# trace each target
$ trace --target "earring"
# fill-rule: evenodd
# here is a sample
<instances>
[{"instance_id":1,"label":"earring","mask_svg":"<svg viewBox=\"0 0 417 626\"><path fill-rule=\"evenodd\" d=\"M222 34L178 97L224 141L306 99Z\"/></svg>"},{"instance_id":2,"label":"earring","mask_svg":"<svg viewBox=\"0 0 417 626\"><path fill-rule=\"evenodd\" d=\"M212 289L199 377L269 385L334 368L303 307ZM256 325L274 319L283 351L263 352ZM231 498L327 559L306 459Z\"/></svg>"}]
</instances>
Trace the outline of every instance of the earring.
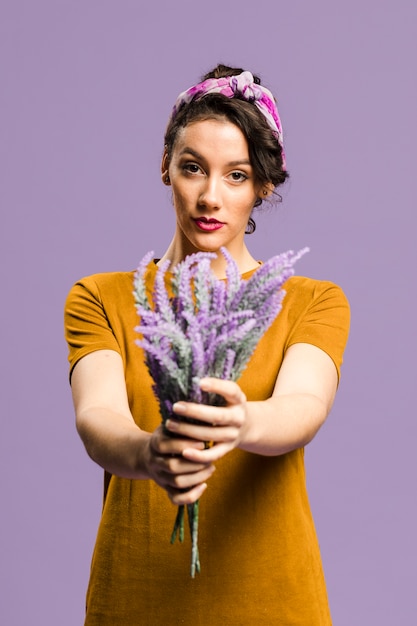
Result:
<instances>
[{"instance_id":1,"label":"earring","mask_svg":"<svg viewBox=\"0 0 417 626\"><path fill-rule=\"evenodd\" d=\"M169 175L166 175L165 179L164 180L165 184L167 184L167 186L170 182L170 179Z\"/></svg>"},{"instance_id":2,"label":"earring","mask_svg":"<svg viewBox=\"0 0 417 626\"><path fill-rule=\"evenodd\" d=\"M263 190L263 195L266 196L268 195L268 191L267 190Z\"/></svg>"}]
</instances>

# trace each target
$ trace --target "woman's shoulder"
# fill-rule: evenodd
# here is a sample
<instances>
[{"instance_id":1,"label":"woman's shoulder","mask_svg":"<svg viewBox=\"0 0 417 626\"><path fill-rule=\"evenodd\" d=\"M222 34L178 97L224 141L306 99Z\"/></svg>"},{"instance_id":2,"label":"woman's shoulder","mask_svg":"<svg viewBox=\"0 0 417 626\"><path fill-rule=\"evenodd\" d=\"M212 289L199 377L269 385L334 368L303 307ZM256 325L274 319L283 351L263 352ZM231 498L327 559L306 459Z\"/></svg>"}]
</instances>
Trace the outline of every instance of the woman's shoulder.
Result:
<instances>
[{"instance_id":1,"label":"woman's shoulder","mask_svg":"<svg viewBox=\"0 0 417 626\"><path fill-rule=\"evenodd\" d=\"M309 301L319 299L327 299L338 300L342 303L344 301L348 307L348 300L342 288L332 281L315 279L309 277L296 275L289 278L285 283L283 287L286 293L286 299L295 299L303 301Z\"/></svg>"},{"instance_id":2,"label":"woman's shoulder","mask_svg":"<svg viewBox=\"0 0 417 626\"><path fill-rule=\"evenodd\" d=\"M75 285L84 285L92 288L96 285L96 288L105 288L123 285L129 282L132 283L134 275L134 270L130 271L118 271L97 273L85 276L76 281Z\"/></svg>"},{"instance_id":3,"label":"woman's shoulder","mask_svg":"<svg viewBox=\"0 0 417 626\"><path fill-rule=\"evenodd\" d=\"M314 279L303 276L293 276L287 280L283 287L285 292L283 307L289 320L295 325L304 324L308 326L320 326L328 332L330 327L334 327L347 334L350 326L350 308L348 300L342 288L338 285L331 281Z\"/></svg>"},{"instance_id":4,"label":"woman's shoulder","mask_svg":"<svg viewBox=\"0 0 417 626\"><path fill-rule=\"evenodd\" d=\"M277 328L282 321L287 327L286 348L296 343L310 343L322 349L333 359L339 374L350 326L350 309L348 300L341 287L333 282L326 280L319 280L301 276L292 276L284 285L285 294L283 302L282 311L278 317Z\"/></svg>"},{"instance_id":5,"label":"woman's shoulder","mask_svg":"<svg viewBox=\"0 0 417 626\"><path fill-rule=\"evenodd\" d=\"M97 273L85 276L75 282L69 291L66 301L66 308L73 306L81 306L88 303L97 303L106 307L119 306L125 303L131 304L133 297L133 287L134 271L118 271L114 272Z\"/></svg>"},{"instance_id":6,"label":"woman's shoulder","mask_svg":"<svg viewBox=\"0 0 417 626\"><path fill-rule=\"evenodd\" d=\"M127 286L132 289L136 269L125 271L118 271L97 273L85 276L77 281L74 285L82 285L94 289L104 290L123 289ZM147 269L147 280L151 280L159 267L155 263L150 263Z\"/></svg>"}]
</instances>

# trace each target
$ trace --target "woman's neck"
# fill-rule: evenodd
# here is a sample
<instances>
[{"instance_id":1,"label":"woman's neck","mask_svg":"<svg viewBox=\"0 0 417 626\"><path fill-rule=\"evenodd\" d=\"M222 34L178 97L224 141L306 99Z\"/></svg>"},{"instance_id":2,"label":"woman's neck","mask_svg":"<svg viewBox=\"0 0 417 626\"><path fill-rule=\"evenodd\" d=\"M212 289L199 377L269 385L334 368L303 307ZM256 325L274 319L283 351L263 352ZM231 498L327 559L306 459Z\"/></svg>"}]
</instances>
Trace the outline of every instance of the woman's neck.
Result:
<instances>
[{"instance_id":1,"label":"woman's neck","mask_svg":"<svg viewBox=\"0 0 417 626\"><path fill-rule=\"evenodd\" d=\"M202 251L191 247L187 249L177 243L175 236L165 253L157 264L160 265L167 260L171 261L170 272L179 263L191 254ZM250 253L244 244L239 251L231 250L230 252L238 267L240 274L243 274L259 267L259 263ZM206 252L214 252L218 255L212 260L211 267L213 272L217 278L222 279L226 277L226 260L220 251L204 250Z\"/></svg>"}]
</instances>

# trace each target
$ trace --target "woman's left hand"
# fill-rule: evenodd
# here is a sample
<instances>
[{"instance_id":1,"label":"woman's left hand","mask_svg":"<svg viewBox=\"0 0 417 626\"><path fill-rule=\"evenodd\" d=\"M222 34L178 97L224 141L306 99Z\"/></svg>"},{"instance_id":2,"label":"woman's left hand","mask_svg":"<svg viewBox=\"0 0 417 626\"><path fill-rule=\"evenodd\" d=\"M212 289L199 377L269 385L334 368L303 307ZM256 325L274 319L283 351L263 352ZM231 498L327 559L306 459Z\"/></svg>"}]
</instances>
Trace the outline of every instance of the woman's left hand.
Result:
<instances>
[{"instance_id":1,"label":"woman's left hand","mask_svg":"<svg viewBox=\"0 0 417 626\"><path fill-rule=\"evenodd\" d=\"M214 378L205 378L200 381L200 386L203 391L217 394L225 398L225 405L221 407L189 402L178 402L173 406L174 414L198 420L204 424L192 424L171 419L166 422L166 428L171 432L186 438L202 441L210 442L210 446L204 450L187 448L182 452L183 457L191 461L204 463L216 461L233 449L239 446L247 425L247 401L245 395L236 382Z\"/></svg>"}]
</instances>

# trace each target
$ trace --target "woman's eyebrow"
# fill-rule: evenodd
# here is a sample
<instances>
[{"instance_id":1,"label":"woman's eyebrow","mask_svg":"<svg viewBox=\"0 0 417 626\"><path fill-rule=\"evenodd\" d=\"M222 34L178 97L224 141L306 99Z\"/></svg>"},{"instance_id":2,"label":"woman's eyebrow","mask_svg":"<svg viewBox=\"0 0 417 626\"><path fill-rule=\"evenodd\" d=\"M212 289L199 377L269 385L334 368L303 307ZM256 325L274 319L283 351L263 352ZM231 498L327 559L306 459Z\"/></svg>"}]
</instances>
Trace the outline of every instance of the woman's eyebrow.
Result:
<instances>
[{"instance_id":1,"label":"woman's eyebrow","mask_svg":"<svg viewBox=\"0 0 417 626\"><path fill-rule=\"evenodd\" d=\"M188 147L184 147L181 151L180 154L181 156L185 154L189 154L200 160L204 160L204 157L196 151L193 149Z\"/></svg>"},{"instance_id":2,"label":"woman's eyebrow","mask_svg":"<svg viewBox=\"0 0 417 626\"><path fill-rule=\"evenodd\" d=\"M205 161L205 159L202 155L192 148L184 147L180 153L182 157L185 154L190 154L195 158L199 160ZM247 165L251 166L250 160L246 158L240 159L228 162L226 165L232 167L236 167L242 165Z\"/></svg>"},{"instance_id":3,"label":"woman's eyebrow","mask_svg":"<svg viewBox=\"0 0 417 626\"><path fill-rule=\"evenodd\" d=\"M241 165L247 165L251 166L251 164L250 160L245 158L246 159L242 159L233 161L227 163L228 166L235 167Z\"/></svg>"}]
</instances>

